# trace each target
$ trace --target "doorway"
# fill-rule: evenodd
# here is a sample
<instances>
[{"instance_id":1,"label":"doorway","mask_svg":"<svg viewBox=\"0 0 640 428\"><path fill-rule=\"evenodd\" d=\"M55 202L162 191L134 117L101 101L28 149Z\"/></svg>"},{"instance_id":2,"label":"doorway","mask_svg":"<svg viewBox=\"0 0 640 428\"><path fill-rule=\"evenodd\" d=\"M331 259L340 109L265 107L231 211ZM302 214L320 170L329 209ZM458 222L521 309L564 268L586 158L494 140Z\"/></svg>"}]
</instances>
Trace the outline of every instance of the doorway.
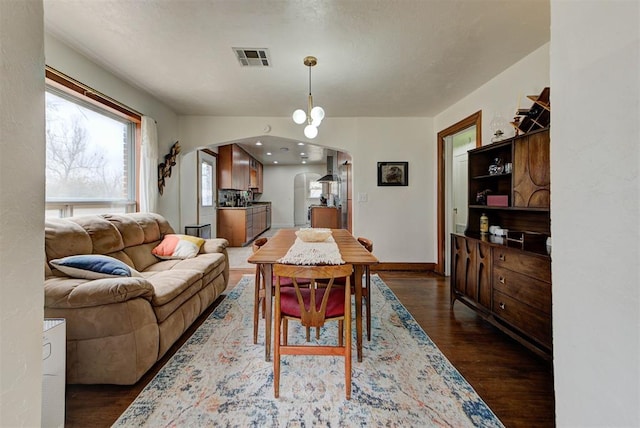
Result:
<instances>
[{"instance_id":1,"label":"doorway","mask_svg":"<svg viewBox=\"0 0 640 428\"><path fill-rule=\"evenodd\" d=\"M209 224L211 236L216 236L217 194L216 170L217 166L217 155L207 149L183 153L180 164L180 211L181 225L180 230L184 230L185 226Z\"/></svg>"},{"instance_id":2,"label":"doorway","mask_svg":"<svg viewBox=\"0 0 640 428\"><path fill-rule=\"evenodd\" d=\"M206 151L198 150L198 169L199 173L198 200L199 202L198 207L197 220L198 224L211 224L211 236L217 236L216 223L217 225L217 184L216 157Z\"/></svg>"},{"instance_id":3,"label":"doorway","mask_svg":"<svg viewBox=\"0 0 640 428\"><path fill-rule=\"evenodd\" d=\"M321 177L320 174L307 172L297 174L294 178L294 223L295 227L310 227L309 207L312 205L319 205L322 192L322 184L316 181Z\"/></svg>"},{"instance_id":4,"label":"doorway","mask_svg":"<svg viewBox=\"0 0 640 428\"><path fill-rule=\"evenodd\" d=\"M466 181L466 175L459 169L464 167L459 163L454 178L454 140L459 139L457 153L469 148L482 146L481 137L482 112L479 111L439 132L437 136L438 140L438 180L437 213L438 258L435 272L445 275L449 275L450 260L447 256L450 244L449 235L456 230L455 224L467 223L458 207L458 215L454 211L454 199L458 199L455 203L462 204L463 197L465 214L466 208L467 192L463 190L458 191L457 196L453 190L454 179L457 183L461 180ZM458 162L464 163L464 156L458 156Z\"/></svg>"}]
</instances>

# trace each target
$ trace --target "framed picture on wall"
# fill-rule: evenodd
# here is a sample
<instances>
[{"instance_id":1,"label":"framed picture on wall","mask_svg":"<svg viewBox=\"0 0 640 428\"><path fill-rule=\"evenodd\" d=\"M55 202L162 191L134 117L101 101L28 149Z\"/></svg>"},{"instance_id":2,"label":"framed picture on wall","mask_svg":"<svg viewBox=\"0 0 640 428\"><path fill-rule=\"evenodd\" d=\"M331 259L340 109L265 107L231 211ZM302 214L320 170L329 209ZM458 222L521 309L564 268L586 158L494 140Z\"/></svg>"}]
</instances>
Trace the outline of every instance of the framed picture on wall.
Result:
<instances>
[{"instance_id":1,"label":"framed picture on wall","mask_svg":"<svg viewBox=\"0 0 640 428\"><path fill-rule=\"evenodd\" d=\"M378 162L378 186L408 186L408 162Z\"/></svg>"}]
</instances>

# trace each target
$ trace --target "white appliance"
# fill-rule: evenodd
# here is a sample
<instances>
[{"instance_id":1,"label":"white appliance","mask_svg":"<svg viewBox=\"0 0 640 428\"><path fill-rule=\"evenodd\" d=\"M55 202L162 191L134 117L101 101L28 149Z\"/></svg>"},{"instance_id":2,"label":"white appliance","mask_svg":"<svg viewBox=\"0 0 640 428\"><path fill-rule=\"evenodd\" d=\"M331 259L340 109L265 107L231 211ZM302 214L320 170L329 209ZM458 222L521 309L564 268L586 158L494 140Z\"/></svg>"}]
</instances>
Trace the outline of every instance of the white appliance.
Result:
<instances>
[{"instance_id":1,"label":"white appliance","mask_svg":"<svg viewBox=\"0 0 640 428\"><path fill-rule=\"evenodd\" d=\"M53 318L44 320L43 329L43 367L41 427L64 427L65 417L65 381L66 359L66 323L64 319L59 319Z\"/></svg>"}]
</instances>

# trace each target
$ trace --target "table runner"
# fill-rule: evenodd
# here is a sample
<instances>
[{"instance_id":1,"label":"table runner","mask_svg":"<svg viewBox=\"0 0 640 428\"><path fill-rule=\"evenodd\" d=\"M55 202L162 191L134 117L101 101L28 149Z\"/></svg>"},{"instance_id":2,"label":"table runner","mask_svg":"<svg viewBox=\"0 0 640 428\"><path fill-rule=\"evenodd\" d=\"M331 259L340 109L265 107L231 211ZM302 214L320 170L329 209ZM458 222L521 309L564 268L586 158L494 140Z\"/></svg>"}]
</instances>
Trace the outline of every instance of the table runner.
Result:
<instances>
[{"instance_id":1,"label":"table runner","mask_svg":"<svg viewBox=\"0 0 640 428\"><path fill-rule=\"evenodd\" d=\"M327 240L320 242L303 242L300 238L296 238L295 242L290 248L285 256L276 261L279 263L285 264L306 265L338 265L346 263L342 258L334 238L331 235Z\"/></svg>"}]
</instances>

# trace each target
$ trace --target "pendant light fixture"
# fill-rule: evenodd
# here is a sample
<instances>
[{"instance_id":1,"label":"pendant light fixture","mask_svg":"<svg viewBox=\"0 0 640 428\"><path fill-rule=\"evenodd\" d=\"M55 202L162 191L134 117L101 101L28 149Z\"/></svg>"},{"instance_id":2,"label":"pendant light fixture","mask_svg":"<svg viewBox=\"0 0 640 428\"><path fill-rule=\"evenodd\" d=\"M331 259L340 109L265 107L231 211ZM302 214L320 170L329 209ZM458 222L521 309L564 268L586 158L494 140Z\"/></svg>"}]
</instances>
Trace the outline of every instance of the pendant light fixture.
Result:
<instances>
[{"instance_id":1,"label":"pendant light fixture","mask_svg":"<svg viewBox=\"0 0 640 428\"><path fill-rule=\"evenodd\" d=\"M295 110L292 116L293 120L296 124L302 124L306 122L307 124L304 130L304 134L307 138L312 139L316 137L318 133L318 127L326 115L323 108L319 106L313 106L313 100L311 90L311 68L317 64L317 58L310 56L306 56L303 61L304 65L309 68L309 86L308 105L307 112L301 109Z\"/></svg>"}]
</instances>

